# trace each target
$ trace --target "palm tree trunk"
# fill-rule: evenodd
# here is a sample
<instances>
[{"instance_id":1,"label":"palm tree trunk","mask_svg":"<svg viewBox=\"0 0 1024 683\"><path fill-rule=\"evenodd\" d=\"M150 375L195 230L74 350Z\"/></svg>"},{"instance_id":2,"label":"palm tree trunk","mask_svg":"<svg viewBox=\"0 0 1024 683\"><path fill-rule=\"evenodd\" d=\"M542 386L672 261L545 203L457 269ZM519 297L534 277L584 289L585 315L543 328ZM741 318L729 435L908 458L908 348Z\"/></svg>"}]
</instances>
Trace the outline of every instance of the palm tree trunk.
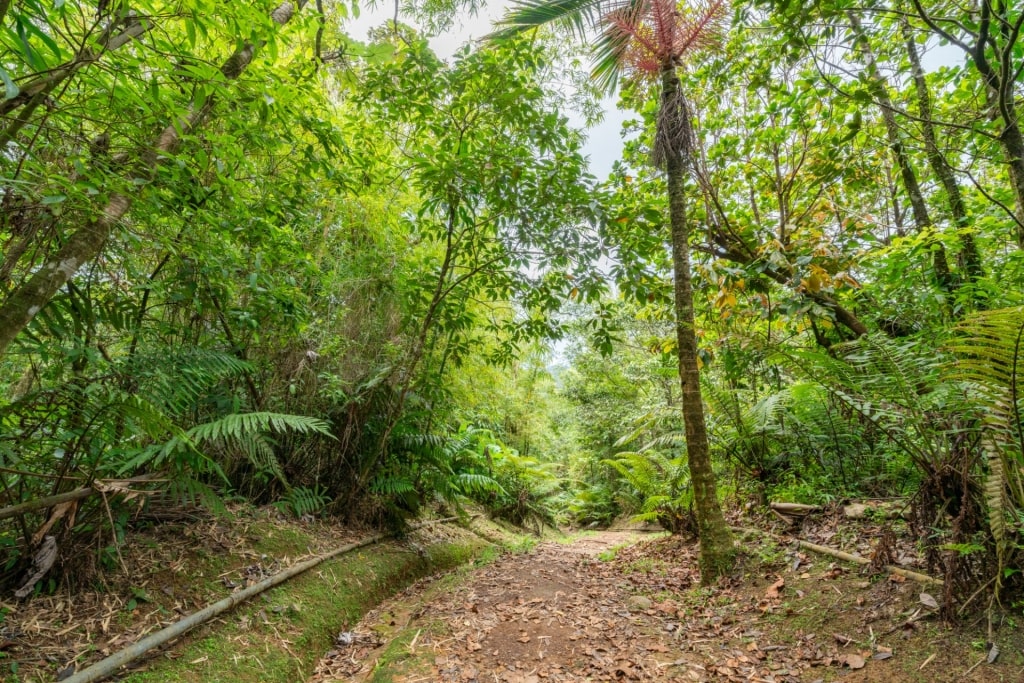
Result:
<instances>
[{"instance_id":1,"label":"palm tree trunk","mask_svg":"<svg viewBox=\"0 0 1024 683\"><path fill-rule=\"evenodd\" d=\"M684 186L686 167L684 141L673 140L665 164L669 199L678 357L688 462L692 481L700 544L701 582L708 585L731 568L736 551L718 500L716 482L711 460L700 385L689 251L689 231ZM659 124L683 113L668 110L682 104L681 84L674 67L668 66L662 70L662 109Z\"/></svg>"}]
</instances>

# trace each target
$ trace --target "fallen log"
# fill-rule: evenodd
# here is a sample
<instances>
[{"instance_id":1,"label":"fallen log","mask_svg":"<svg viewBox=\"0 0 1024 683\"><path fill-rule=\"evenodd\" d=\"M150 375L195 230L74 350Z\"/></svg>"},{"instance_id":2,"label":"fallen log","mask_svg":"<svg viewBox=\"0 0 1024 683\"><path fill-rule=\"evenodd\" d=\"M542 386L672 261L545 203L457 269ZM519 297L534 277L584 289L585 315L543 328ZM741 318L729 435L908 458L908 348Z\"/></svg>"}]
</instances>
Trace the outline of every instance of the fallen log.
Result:
<instances>
[{"instance_id":1,"label":"fallen log","mask_svg":"<svg viewBox=\"0 0 1024 683\"><path fill-rule=\"evenodd\" d=\"M327 560L382 541L394 535L389 533L375 535L354 543L347 544L327 553L296 564L262 581L237 592L192 614L165 628L150 635L122 650L64 679L64 683L91 683L102 680L114 674L122 667L141 657L146 653L171 641L192 629L233 608L248 599L303 573ZM454 521L459 517L450 517L415 525L409 529L414 530L434 524Z\"/></svg>"},{"instance_id":2,"label":"fallen log","mask_svg":"<svg viewBox=\"0 0 1024 683\"><path fill-rule=\"evenodd\" d=\"M807 514L811 512L820 512L823 507L816 505L811 505L795 503L775 502L771 502L769 507L773 510L788 514Z\"/></svg>"},{"instance_id":3,"label":"fallen log","mask_svg":"<svg viewBox=\"0 0 1024 683\"><path fill-rule=\"evenodd\" d=\"M871 560L863 557L832 548L797 539L796 543L799 547L855 564L862 565L871 565ZM928 575L887 564L884 569L889 572L921 583L942 586L944 581ZM780 543L786 544L787 541L765 531L749 528L737 528L736 531L743 533L767 536Z\"/></svg>"}]
</instances>

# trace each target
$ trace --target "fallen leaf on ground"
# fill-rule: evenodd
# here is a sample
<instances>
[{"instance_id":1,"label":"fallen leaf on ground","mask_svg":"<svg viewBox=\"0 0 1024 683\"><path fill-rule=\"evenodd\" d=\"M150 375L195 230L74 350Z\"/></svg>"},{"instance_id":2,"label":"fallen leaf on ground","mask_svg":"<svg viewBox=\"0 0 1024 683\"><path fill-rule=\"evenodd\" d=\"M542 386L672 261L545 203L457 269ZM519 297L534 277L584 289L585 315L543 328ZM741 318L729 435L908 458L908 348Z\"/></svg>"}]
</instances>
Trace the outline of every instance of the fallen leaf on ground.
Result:
<instances>
[{"instance_id":1,"label":"fallen leaf on ground","mask_svg":"<svg viewBox=\"0 0 1024 683\"><path fill-rule=\"evenodd\" d=\"M865 665L865 660L860 654L848 654L843 657L845 663L849 668L854 670L863 668Z\"/></svg>"},{"instance_id":2,"label":"fallen leaf on ground","mask_svg":"<svg viewBox=\"0 0 1024 683\"><path fill-rule=\"evenodd\" d=\"M785 587L785 582L783 578L779 578L776 582L769 587L764 596L769 599L776 599L780 597L780 590Z\"/></svg>"}]
</instances>

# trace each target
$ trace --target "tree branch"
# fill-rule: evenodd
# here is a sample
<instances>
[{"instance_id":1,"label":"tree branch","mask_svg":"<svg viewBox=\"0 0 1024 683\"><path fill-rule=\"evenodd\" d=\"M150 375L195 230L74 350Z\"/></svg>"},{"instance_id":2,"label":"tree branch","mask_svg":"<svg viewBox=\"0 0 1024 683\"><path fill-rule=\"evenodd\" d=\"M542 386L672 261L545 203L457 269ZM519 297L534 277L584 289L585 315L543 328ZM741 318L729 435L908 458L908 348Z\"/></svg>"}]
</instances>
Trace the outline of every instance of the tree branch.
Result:
<instances>
[{"instance_id":1,"label":"tree branch","mask_svg":"<svg viewBox=\"0 0 1024 683\"><path fill-rule=\"evenodd\" d=\"M127 215L132 203L132 197L124 193L114 192L97 218L91 219L71 234L60 249L30 278L13 292L0 308L0 357L2 357L13 340L49 302L56 292L71 279L81 266L94 260L101 252L107 240L117 224ZM142 153L139 160L125 175L125 179L152 179L163 159L173 154L183 137L199 127L212 108L213 98L209 98L202 106L167 126L157 138L151 148ZM256 47L248 42L230 56L221 67L221 71L228 80L237 79L249 64L254 56ZM273 21L282 27L293 17L296 8L292 3L285 1L270 14ZM299 0L298 9L305 5L305 0Z\"/></svg>"}]
</instances>

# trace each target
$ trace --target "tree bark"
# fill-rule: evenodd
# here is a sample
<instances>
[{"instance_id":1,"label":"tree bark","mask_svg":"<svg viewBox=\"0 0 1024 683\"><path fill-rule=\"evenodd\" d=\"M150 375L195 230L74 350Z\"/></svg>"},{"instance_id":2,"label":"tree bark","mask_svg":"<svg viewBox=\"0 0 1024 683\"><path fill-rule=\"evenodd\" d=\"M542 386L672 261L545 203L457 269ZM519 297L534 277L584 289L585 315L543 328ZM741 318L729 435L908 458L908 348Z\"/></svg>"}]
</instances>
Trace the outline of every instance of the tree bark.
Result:
<instances>
[{"instance_id":1,"label":"tree bark","mask_svg":"<svg viewBox=\"0 0 1024 683\"><path fill-rule=\"evenodd\" d=\"M58 290L84 265L98 257L113 230L130 209L132 200L128 195L115 192L99 215L74 231L55 255L48 259L36 273L14 291L0 308L0 358L4 355L11 342L48 303ZM152 147L143 153L138 163L132 166L125 178L152 178L163 157L173 154L183 136L190 133L201 124L212 105L212 97L201 107L166 127L153 143ZM257 47L247 42L225 61L220 70L227 80L234 80L240 76L253 58ZM293 17L296 7L290 2L284 2L270 14L274 22L282 27ZM298 2L298 9L305 5L305 0Z\"/></svg>"},{"instance_id":2,"label":"tree bark","mask_svg":"<svg viewBox=\"0 0 1024 683\"><path fill-rule=\"evenodd\" d=\"M700 570L702 583L707 584L731 570L736 550L718 500L716 482L711 460L700 384L689 250L689 230L684 187L686 168L683 150L676 148L666 155L665 166L669 200L678 360L688 461L693 489L700 544ZM659 117L659 126L666 115L665 108L676 107L681 100L681 84L674 67L670 65L662 69L662 113ZM679 112L668 112L667 117L678 116Z\"/></svg>"},{"instance_id":3,"label":"tree bark","mask_svg":"<svg viewBox=\"0 0 1024 683\"><path fill-rule=\"evenodd\" d=\"M972 43L949 32L940 23L964 27L962 22L937 19L927 11L920 0L911 0L917 14L931 30L965 52L995 100L995 106L1003 125L999 140L1003 148L1011 184L1016 200L1016 226L1015 235L1018 247L1024 249L1024 134L1021 129L1016 108L1016 82L1019 67L1014 63L1014 49L1024 23L1024 16L1020 17L1011 25L1007 18L995 13L990 0L983 0L979 3L977 19L971 18L969 23L978 25L976 31L967 31ZM997 25L1005 29L993 35L992 26L994 13ZM990 45L996 63L989 62L988 49Z\"/></svg>"},{"instance_id":4,"label":"tree bark","mask_svg":"<svg viewBox=\"0 0 1024 683\"><path fill-rule=\"evenodd\" d=\"M903 144L901 132L895 116L895 112L886 82L878 66L871 46L863 30L861 22L853 12L848 12L848 17L856 35L856 42L860 44L861 53L870 77L869 84L870 92L879 104L885 127L890 148L900 173L901 180L910 202L915 224L920 232L934 227L915 171ZM940 241L934 240L928 245L933 257L933 267L936 284L944 291L951 294L955 292L957 287L951 274L945 248Z\"/></svg>"},{"instance_id":5,"label":"tree bark","mask_svg":"<svg viewBox=\"0 0 1024 683\"><path fill-rule=\"evenodd\" d=\"M984 275L981 257L973 234L970 230L970 218L957 181L952 168L938 146L936 137L930 93L910 25L906 18L902 17L900 22L917 95L918 110L927 157L933 172L939 179L944 189L952 218L957 228L962 249L958 257L959 264L969 281L976 281Z\"/></svg>"}]
</instances>

